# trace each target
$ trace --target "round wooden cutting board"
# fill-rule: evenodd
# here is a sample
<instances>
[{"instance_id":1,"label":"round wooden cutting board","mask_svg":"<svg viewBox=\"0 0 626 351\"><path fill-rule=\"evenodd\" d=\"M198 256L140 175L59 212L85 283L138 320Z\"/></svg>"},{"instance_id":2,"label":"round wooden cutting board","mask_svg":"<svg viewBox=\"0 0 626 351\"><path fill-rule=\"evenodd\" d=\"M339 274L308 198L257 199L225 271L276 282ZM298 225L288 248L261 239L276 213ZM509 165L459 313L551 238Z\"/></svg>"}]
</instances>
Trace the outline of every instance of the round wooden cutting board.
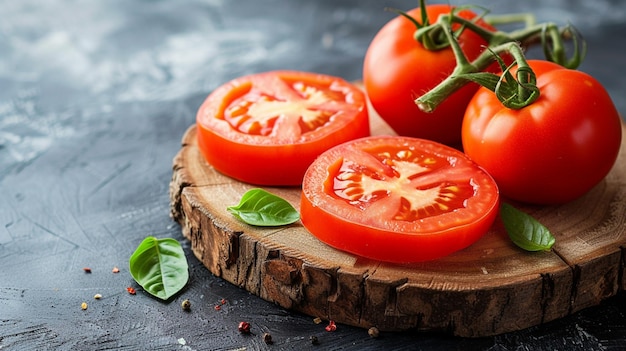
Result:
<instances>
[{"instance_id":1,"label":"round wooden cutting board","mask_svg":"<svg viewBox=\"0 0 626 351\"><path fill-rule=\"evenodd\" d=\"M444 331L457 336L472 337L488 336L518 330L560 318L594 305L626 288L624 276L626 253L626 148L623 140L618 162L607 178L581 199L561 206L520 208L548 226L557 240L551 252L526 252L514 246L498 220L482 239L468 248L439 260L419 264L397 265L368 260L333 249L317 240L299 223L285 227L259 228L240 223L225 208L237 204L244 193L255 186L238 182L215 171L203 158L196 144L196 127L191 125L182 140L182 148L173 160L173 176L170 184L171 216L179 223L197 258L215 275L285 308L335 322L368 328L374 326L385 332L411 329ZM264 188L288 200L298 210L301 188ZM370 113L373 134L391 134L390 129L374 113Z\"/></svg>"}]
</instances>

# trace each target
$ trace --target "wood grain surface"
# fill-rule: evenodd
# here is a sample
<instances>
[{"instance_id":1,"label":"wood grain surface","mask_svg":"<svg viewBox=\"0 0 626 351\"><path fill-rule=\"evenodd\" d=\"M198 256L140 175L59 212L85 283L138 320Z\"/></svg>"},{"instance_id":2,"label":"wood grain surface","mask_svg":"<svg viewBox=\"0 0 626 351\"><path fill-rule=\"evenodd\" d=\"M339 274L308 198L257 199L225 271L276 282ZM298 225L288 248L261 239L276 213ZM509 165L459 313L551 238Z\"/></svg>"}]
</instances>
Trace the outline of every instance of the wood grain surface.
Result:
<instances>
[{"instance_id":1,"label":"wood grain surface","mask_svg":"<svg viewBox=\"0 0 626 351\"><path fill-rule=\"evenodd\" d=\"M374 326L386 332L412 329L444 332L463 337L482 337L519 330L563 317L592 306L626 288L624 279L626 236L626 148L623 141L618 161L609 175L585 196L566 205L546 207L521 207L548 227L558 239L552 251L529 253L515 247L507 237L499 220L483 238L468 248L439 260L417 264L397 265L368 260L333 249L314 238L300 223L281 228L259 228L240 223L225 208L237 203L245 191L257 186L241 183L219 173L205 162L196 144L196 128L192 125L183 137L181 149L174 159L172 180L170 184L171 216L181 224L183 235L190 240L193 252L211 273L285 308L324 319L366 328ZM288 200L299 209L300 188L264 188ZM392 133L376 115L370 114L374 134Z\"/></svg>"}]
</instances>

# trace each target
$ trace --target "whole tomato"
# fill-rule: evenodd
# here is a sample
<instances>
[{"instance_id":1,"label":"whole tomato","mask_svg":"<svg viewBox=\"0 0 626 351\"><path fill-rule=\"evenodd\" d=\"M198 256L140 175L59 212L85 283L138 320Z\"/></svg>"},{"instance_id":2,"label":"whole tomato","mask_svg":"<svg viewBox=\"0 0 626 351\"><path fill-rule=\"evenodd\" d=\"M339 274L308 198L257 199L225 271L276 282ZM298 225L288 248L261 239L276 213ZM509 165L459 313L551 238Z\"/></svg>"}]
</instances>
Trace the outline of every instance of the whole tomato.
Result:
<instances>
[{"instance_id":1,"label":"whole tomato","mask_svg":"<svg viewBox=\"0 0 626 351\"><path fill-rule=\"evenodd\" d=\"M505 108L490 89L481 87L468 105L462 127L462 143L466 154L485 169L496 181L503 196L522 202L537 204L556 204L568 202L582 196L606 176L614 164L620 148L622 130L621 119L608 93L598 81L584 72L567 69L547 61L528 61L536 75L540 96L535 102L518 110Z\"/></svg>"},{"instance_id":2,"label":"whole tomato","mask_svg":"<svg viewBox=\"0 0 626 351\"><path fill-rule=\"evenodd\" d=\"M403 16L398 16L383 26L373 39L368 48L364 60L363 79L366 92L374 109L393 130L400 135L429 139L450 145L459 145L461 140L460 129L465 108L479 86L473 83L467 85L450 96L433 113L427 113L420 110L414 102L416 98L432 89L452 72L456 65L454 54L450 48L434 51L426 49L419 40L414 39L416 25ZM457 38L468 59L473 60L483 51L487 42L470 30L466 30ZM429 20L433 24L441 14L448 14L454 8L448 5L438 4L426 6ZM420 9L416 8L406 13L421 24ZM474 18L476 14L468 10L458 11L458 16L469 19ZM484 22L478 21L480 25L491 30L496 30Z\"/></svg>"}]
</instances>

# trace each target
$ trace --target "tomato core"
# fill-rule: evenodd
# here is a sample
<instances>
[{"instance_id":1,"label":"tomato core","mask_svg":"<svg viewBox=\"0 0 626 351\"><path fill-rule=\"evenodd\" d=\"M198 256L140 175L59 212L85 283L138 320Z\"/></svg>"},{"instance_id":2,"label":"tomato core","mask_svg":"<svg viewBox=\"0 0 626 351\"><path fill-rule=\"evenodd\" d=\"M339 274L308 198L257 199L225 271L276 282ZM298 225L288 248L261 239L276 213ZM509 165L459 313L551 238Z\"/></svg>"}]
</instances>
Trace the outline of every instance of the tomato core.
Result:
<instances>
[{"instance_id":1,"label":"tomato core","mask_svg":"<svg viewBox=\"0 0 626 351\"><path fill-rule=\"evenodd\" d=\"M348 160L343 160L337 172L333 174L333 185L332 192L338 197L362 209L373 203L398 193L402 194L397 211L391 218L398 221L414 221L454 211L465 206L465 200L473 196L474 190L469 182L456 183L443 181L434 182L424 175L442 168L449 164L449 160L434 156L417 153L413 150L408 150L400 147L387 149L378 148L365 151L388 168L379 173Z\"/></svg>"},{"instance_id":2,"label":"tomato core","mask_svg":"<svg viewBox=\"0 0 626 351\"><path fill-rule=\"evenodd\" d=\"M232 127L245 134L269 136L279 136L296 141L304 134L314 131L330 122L331 117L338 113L337 105L333 106L331 102L339 100L348 100L344 92L332 90L332 86L323 88L304 84L303 82L295 81L289 83L294 92L298 94L298 98L290 100L267 94L257 87L251 87L247 92L230 103L224 113L224 118Z\"/></svg>"}]
</instances>

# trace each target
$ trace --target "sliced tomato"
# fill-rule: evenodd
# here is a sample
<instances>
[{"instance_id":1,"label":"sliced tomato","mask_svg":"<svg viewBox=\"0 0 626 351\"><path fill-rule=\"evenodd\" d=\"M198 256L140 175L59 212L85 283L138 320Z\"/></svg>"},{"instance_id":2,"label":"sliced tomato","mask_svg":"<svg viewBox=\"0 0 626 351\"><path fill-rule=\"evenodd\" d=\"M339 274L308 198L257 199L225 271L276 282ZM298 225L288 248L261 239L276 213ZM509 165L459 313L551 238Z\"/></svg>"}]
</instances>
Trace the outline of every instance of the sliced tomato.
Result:
<instances>
[{"instance_id":1,"label":"sliced tomato","mask_svg":"<svg viewBox=\"0 0 626 351\"><path fill-rule=\"evenodd\" d=\"M469 246L489 230L498 213L499 195L497 185L489 175L460 151L429 140L394 136L375 136L351 141L335 147L322 154L309 168L304 177L301 202L301 222L315 236L332 247L374 260L402 263L416 262L436 259Z\"/></svg>"},{"instance_id":2,"label":"sliced tomato","mask_svg":"<svg viewBox=\"0 0 626 351\"><path fill-rule=\"evenodd\" d=\"M199 109L197 114L198 144L206 160L217 170L240 181L262 185L287 186L300 185L305 171L317 156L331 147L350 140L370 135L368 115L364 93L355 86L338 77L298 71L272 71L238 78L223 85L210 94Z\"/></svg>"}]
</instances>

